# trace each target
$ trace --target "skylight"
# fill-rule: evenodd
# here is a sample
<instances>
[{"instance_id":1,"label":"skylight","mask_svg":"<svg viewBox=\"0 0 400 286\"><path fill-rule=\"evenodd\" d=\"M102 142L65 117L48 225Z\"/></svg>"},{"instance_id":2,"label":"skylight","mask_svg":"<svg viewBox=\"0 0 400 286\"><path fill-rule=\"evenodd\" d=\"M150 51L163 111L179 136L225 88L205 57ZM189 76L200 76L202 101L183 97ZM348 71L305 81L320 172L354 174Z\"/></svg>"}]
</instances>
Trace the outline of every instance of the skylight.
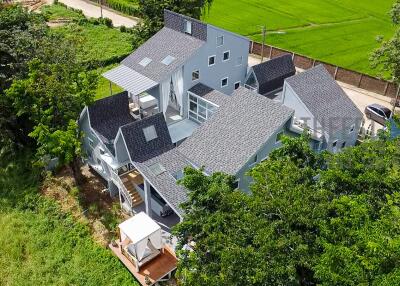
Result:
<instances>
[{"instance_id":1,"label":"skylight","mask_svg":"<svg viewBox=\"0 0 400 286\"><path fill-rule=\"evenodd\" d=\"M141 66L146 67L150 62L151 64L152 59L151 59L147 57L143 58L139 63Z\"/></svg>"},{"instance_id":2,"label":"skylight","mask_svg":"<svg viewBox=\"0 0 400 286\"><path fill-rule=\"evenodd\" d=\"M157 135L154 125L151 125L145 128L143 128L143 132L146 140L148 142L152 140L157 138Z\"/></svg>"},{"instance_id":3,"label":"skylight","mask_svg":"<svg viewBox=\"0 0 400 286\"><path fill-rule=\"evenodd\" d=\"M163 59L162 62L164 65L170 65L175 59L175 57L169 55Z\"/></svg>"},{"instance_id":4,"label":"skylight","mask_svg":"<svg viewBox=\"0 0 400 286\"><path fill-rule=\"evenodd\" d=\"M152 173L156 176L157 176L165 172L166 170L160 163L156 163L148 167Z\"/></svg>"}]
</instances>

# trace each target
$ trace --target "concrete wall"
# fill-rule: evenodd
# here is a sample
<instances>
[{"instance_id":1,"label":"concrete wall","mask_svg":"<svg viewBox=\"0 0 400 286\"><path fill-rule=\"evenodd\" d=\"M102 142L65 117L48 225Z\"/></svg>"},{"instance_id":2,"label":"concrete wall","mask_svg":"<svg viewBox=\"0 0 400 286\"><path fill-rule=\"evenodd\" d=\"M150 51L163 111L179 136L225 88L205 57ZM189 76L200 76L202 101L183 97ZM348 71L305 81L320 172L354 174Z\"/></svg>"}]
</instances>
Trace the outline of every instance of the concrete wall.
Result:
<instances>
[{"instance_id":1,"label":"concrete wall","mask_svg":"<svg viewBox=\"0 0 400 286\"><path fill-rule=\"evenodd\" d=\"M391 82L354 71L313 59L293 52L281 49L271 46L265 45L263 53L264 57L273 58L286 54L292 54L295 66L302 69L308 69L322 63L330 73L334 79L370 91L394 98L396 95L396 85ZM254 54L261 55L261 43L254 42L250 42L249 51Z\"/></svg>"}]
</instances>

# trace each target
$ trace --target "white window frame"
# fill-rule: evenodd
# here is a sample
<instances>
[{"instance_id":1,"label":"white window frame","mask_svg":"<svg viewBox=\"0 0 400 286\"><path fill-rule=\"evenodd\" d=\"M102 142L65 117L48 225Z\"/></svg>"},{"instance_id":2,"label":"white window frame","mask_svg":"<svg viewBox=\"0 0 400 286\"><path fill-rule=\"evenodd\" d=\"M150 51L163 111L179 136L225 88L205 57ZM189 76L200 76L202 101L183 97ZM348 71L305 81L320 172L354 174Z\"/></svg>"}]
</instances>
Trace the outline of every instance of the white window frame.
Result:
<instances>
[{"instance_id":1,"label":"white window frame","mask_svg":"<svg viewBox=\"0 0 400 286\"><path fill-rule=\"evenodd\" d=\"M208 67L214 66L216 62L216 55L212 55L208 57ZM214 63L210 65L210 58L214 58Z\"/></svg>"},{"instance_id":2,"label":"white window frame","mask_svg":"<svg viewBox=\"0 0 400 286\"><path fill-rule=\"evenodd\" d=\"M236 90L240 87L241 83L241 81L238 81L234 83L234 91L235 90ZM235 84L239 84L238 88L235 87L237 85Z\"/></svg>"},{"instance_id":3,"label":"white window frame","mask_svg":"<svg viewBox=\"0 0 400 286\"><path fill-rule=\"evenodd\" d=\"M186 19L184 19L184 32L187 34L192 35L192 22Z\"/></svg>"},{"instance_id":4,"label":"white window frame","mask_svg":"<svg viewBox=\"0 0 400 286\"><path fill-rule=\"evenodd\" d=\"M353 133L355 129L355 124L352 124L350 129L349 134Z\"/></svg>"},{"instance_id":5,"label":"white window frame","mask_svg":"<svg viewBox=\"0 0 400 286\"><path fill-rule=\"evenodd\" d=\"M242 66L243 62L243 56L240 56L235 59L241 58L240 64L235 63L236 66Z\"/></svg>"},{"instance_id":6,"label":"white window frame","mask_svg":"<svg viewBox=\"0 0 400 286\"><path fill-rule=\"evenodd\" d=\"M338 147L338 140L334 140L332 143L332 150L337 151Z\"/></svg>"},{"instance_id":7,"label":"white window frame","mask_svg":"<svg viewBox=\"0 0 400 286\"><path fill-rule=\"evenodd\" d=\"M221 79L221 88L226 87L229 85L229 77L225 77ZM223 85L223 82L226 78L226 83L227 81L226 85Z\"/></svg>"},{"instance_id":8,"label":"white window frame","mask_svg":"<svg viewBox=\"0 0 400 286\"><path fill-rule=\"evenodd\" d=\"M218 36L216 38L216 47L220 47L224 45L224 36L222 35ZM218 42L218 38L222 38L222 44L219 45Z\"/></svg>"},{"instance_id":9,"label":"white window frame","mask_svg":"<svg viewBox=\"0 0 400 286\"><path fill-rule=\"evenodd\" d=\"M199 96L189 91L187 92L188 96L188 113L187 115L190 120L193 120L201 124L202 123L209 119L215 112L215 110L212 110L208 108L208 104L209 105L213 106L216 110L219 106ZM206 114L205 118L203 115L199 114L199 107L198 109L199 104L199 100L203 101L206 103L206 107L201 106L205 108ZM190 109L190 104L191 102L195 103L197 107L196 113ZM196 98L196 102L195 102L189 97L191 96L195 98ZM199 116L202 120L198 120Z\"/></svg>"},{"instance_id":10,"label":"white window frame","mask_svg":"<svg viewBox=\"0 0 400 286\"><path fill-rule=\"evenodd\" d=\"M92 138L88 137L89 147L93 149L95 148L94 142Z\"/></svg>"},{"instance_id":11,"label":"white window frame","mask_svg":"<svg viewBox=\"0 0 400 286\"><path fill-rule=\"evenodd\" d=\"M225 62L230 60L230 50L226 50L228 51L224 51L223 54L222 61ZM226 59L224 59L225 52L226 53L228 53L228 58Z\"/></svg>"},{"instance_id":12,"label":"white window frame","mask_svg":"<svg viewBox=\"0 0 400 286\"><path fill-rule=\"evenodd\" d=\"M200 70L198 69L194 70L192 72L192 82L200 80ZM196 73L197 71L198 77L197 79L193 79L193 74Z\"/></svg>"}]
</instances>

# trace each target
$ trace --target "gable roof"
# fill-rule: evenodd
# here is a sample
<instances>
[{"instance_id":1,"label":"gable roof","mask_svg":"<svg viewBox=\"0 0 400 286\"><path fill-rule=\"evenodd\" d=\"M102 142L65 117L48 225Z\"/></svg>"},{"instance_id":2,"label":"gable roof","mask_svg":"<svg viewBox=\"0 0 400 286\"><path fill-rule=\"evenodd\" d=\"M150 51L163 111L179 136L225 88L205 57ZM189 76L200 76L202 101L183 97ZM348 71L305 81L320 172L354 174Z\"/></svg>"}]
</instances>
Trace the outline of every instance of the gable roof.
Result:
<instances>
[{"instance_id":1,"label":"gable roof","mask_svg":"<svg viewBox=\"0 0 400 286\"><path fill-rule=\"evenodd\" d=\"M219 106L223 104L228 100L229 100L229 96L214 89L204 84L200 83L198 83L189 89L188 91L193 93L198 96L203 98Z\"/></svg>"},{"instance_id":2,"label":"gable roof","mask_svg":"<svg viewBox=\"0 0 400 286\"><path fill-rule=\"evenodd\" d=\"M287 79L286 80L287 84L292 88L299 98L306 106L320 124L324 130L330 134L347 128L353 124L358 120L362 120L363 116L361 112L338 84L332 77L323 65L319 65L315 67Z\"/></svg>"},{"instance_id":3,"label":"gable roof","mask_svg":"<svg viewBox=\"0 0 400 286\"><path fill-rule=\"evenodd\" d=\"M154 81L159 83L165 79L170 74L185 63L185 61L195 53L204 43L203 41L172 29L164 27L147 41L121 62L124 65ZM161 62L168 56L175 58L169 65L167 65ZM146 58L151 60L148 64L144 66L140 64Z\"/></svg>"},{"instance_id":4,"label":"gable roof","mask_svg":"<svg viewBox=\"0 0 400 286\"><path fill-rule=\"evenodd\" d=\"M173 146L171 139L163 113L158 113L156 114L123 126L120 128L129 153L131 160L139 162L147 160L172 148ZM156 132L156 138L147 142L143 129L153 125Z\"/></svg>"},{"instance_id":5,"label":"gable roof","mask_svg":"<svg viewBox=\"0 0 400 286\"><path fill-rule=\"evenodd\" d=\"M151 184L177 213L182 216L183 212L179 205L187 200L187 190L182 186L177 184L175 177L178 172L182 172L186 166L190 165L183 155L178 152L177 148L174 148L142 162L135 162L135 166L143 176L149 180ZM159 174L152 173L150 167L155 164L159 164L166 170Z\"/></svg>"},{"instance_id":6,"label":"gable roof","mask_svg":"<svg viewBox=\"0 0 400 286\"><path fill-rule=\"evenodd\" d=\"M279 88L283 87L284 82L285 78L295 75L296 71L291 55L282 55L284 56L277 57L254 66L252 68L259 84L259 88L258 92L261 94L265 94L269 92L273 91Z\"/></svg>"},{"instance_id":7,"label":"gable roof","mask_svg":"<svg viewBox=\"0 0 400 286\"><path fill-rule=\"evenodd\" d=\"M232 175L236 174L276 131L288 121L294 112L293 110L245 88L239 87L232 95L227 102L220 107L213 116L204 123L188 138L177 149L194 164L200 166L205 166L207 172L211 172L222 171Z\"/></svg>"},{"instance_id":8,"label":"gable roof","mask_svg":"<svg viewBox=\"0 0 400 286\"><path fill-rule=\"evenodd\" d=\"M134 118L130 115L129 106L129 100L127 92L123 92L118 94L102 99L95 101L92 105L88 106L88 112L90 120L91 127L102 136L105 141L110 141L114 140L117 133L120 127L121 126L129 123L134 122Z\"/></svg>"}]
</instances>

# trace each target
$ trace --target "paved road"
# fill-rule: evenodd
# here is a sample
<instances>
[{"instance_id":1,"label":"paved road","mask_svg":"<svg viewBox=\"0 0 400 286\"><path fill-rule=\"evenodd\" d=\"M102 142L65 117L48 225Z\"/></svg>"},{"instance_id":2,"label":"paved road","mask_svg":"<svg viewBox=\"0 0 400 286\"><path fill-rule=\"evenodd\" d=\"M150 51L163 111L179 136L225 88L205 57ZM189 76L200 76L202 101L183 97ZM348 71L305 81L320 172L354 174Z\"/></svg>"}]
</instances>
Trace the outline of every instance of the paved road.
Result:
<instances>
[{"instance_id":1,"label":"paved road","mask_svg":"<svg viewBox=\"0 0 400 286\"><path fill-rule=\"evenodd\" d=\"M89 2L81 0L59 0L59 2L63 3L68 6L77 9L82 10L83 14L88 17L100 18L101 14L100 7L93 4ZM103 16L111 19L115 27L124 26L129 28L135 26L139 20L129 17L123 16L112 10L103 7Z\"/></svg>"}]
</instances>

